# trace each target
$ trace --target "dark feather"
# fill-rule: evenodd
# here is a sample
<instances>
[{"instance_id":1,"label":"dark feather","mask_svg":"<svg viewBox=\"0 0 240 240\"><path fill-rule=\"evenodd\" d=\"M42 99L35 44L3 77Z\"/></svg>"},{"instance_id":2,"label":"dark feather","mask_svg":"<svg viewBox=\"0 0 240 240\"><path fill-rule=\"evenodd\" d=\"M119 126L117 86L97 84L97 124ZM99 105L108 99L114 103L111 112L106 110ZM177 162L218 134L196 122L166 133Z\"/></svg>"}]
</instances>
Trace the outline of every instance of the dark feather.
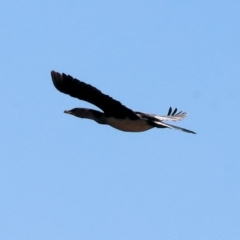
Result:
<instances>
[{"instance_id":1,"label":"dark feather","mask_svg":"<svg viewBox=\"0 0 240 240\"><path fill-rule=\"evenodd\" d=\"M167 116L168 114L168 116L171 115L172 109L170 106Z\"/></svg>"},{"instance_id":2,"label":"dark feather","mask_svg":"<svg viewBox=\"0 0 240 240\"><path fill-rule=\"evenodd\" d=\"M94 87L70 76L71 75L61 74L51 70L51 74L54 86L61 92L67 94L71 96L88 102L100 108L104 112L106 117L113 117L123 119L127 117L132 120L136 120L140 118L134 113L134 112L123 105L118 101L115 100L109 96L104 94L100 91Z\"/></svg>"},{"instance_id":3,"label":"dark feather","mask_svg":"<svg viewBox=\"0 0 240 240\"><path fill-rule=\"evenodd\" d=\"M171 115L174 116L177 111L177 108L175 108L175 109L172 113Z\"/></svg>"}]
</instances>

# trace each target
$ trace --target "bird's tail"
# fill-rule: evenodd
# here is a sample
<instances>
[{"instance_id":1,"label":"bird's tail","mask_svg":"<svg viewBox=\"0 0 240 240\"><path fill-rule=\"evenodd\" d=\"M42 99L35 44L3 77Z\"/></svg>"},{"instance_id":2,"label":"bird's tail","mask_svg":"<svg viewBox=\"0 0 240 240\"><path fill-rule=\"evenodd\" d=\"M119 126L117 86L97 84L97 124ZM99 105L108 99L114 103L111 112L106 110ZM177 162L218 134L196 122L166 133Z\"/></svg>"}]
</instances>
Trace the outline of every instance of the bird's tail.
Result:
<instances>
[{"instance_id":1,"label":"bird's tail","mask_svg":"<svg viewBox=\"0 0 240 240\"><path fill-rule=\"evenodd\" d=\"M154 124L154 126L158 128L164 128L162 127L173 129L184 131L184 132L196 134L196 133L190 130L189 130L179 127L163 122L161 121L179 121L186 117L187 115L187 113L181 111L177 113L177 108L173 109L175 110L173 112L171 107L170 107L167 115L165 116L159 116L155 115L154 118L158 120L156 121L155 119Z\"/></svg>"},{"instance_id":2,"label":"bird's tail","mask_svg":"<svg viewBox=\"0 0 240 240\"><path fill-rule=\"evenodd\" d=\"M162 122L154 122L154 126L158 128L162 128L164 127L177 130L180 130L184 132L196 134L196 133L190 130L183 128L179 127L169 124Z\"/></svg>"}]
</instances>

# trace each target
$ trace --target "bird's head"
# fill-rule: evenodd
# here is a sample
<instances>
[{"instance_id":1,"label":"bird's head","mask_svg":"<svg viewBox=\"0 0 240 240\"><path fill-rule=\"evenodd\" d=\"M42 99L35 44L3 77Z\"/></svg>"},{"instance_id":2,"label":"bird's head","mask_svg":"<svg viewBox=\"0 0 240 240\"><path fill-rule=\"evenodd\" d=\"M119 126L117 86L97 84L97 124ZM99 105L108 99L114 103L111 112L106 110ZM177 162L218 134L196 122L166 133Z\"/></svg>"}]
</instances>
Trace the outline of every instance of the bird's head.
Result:
<instances>
[{"instance_id":1,"label":"bird's head","mask_svg":"<svg viewBox=\"0 0 240 240\"><path fill-rule=\"evenodd\" d=\"M74 112L75 114L77 110L76 109L76 108L69 110L65 110L64 113L74 115Z\"/></svg>"},{"instance_id":2,"label":"bird's head","mask_svg":"<svg viewBox=\"0 0 240 240\"><path fill-rule=\"evenodd\" d=\"M89 115L87 109L83 108L74 108L70 110L65 110L64 113L73 115L77 117L84 118L85 118Z\"/></svg>"},{"instance_id":3,"label":"bird's head","mask_svg":"<svg viewBox=\"0 0 240 240\"><path fill-rule=\"evenodd\" d=\"M70 110L65 110L64 113L74 115L76 116L81 115L82 111L82 109L78 108L74 108Z\"/></svg>"}]
</instances>

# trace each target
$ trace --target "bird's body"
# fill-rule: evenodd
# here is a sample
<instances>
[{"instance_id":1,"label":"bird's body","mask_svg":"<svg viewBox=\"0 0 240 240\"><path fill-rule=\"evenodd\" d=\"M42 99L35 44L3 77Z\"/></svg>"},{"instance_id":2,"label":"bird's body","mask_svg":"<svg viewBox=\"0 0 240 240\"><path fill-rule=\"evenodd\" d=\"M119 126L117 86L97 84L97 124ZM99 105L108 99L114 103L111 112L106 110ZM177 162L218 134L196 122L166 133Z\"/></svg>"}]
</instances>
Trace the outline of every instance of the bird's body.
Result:
<instances>
[{"instance_id":1,"label":"bird's body","mask_svg":"<svg viewBox=\"0 0 240 240\"><path fill-rule=\"evenodd\" d=\"M128 132L140 132L148 130L152 128L154 127L150 125L146 121L140 118L136 120L132 120L127 118L120 121L117 119L113 117L111 117L107 119L107 123L111 126L119 130L125 131Z\"/></svg>"},{"instance_id":2,"label":"bird's body","mask_svg":"<svg viewBox=\"0 0 240 240\"><path fill-rule=\"evenodd\" d=\"M100 124L106 124L111 126L119 130L129 132L140 132L148 130L154 127L161 128L168 128L175 129L190 133L195 133L195 132L182 128L168 124L162 121L178 121L182 119L188 115L184 112L177 112L176 108L173 112L171 107L168 113L166 116L160 116L153 114L148 114L139 112L135 112L121 104L120 102L115 100L92 86L76 79L75 79L69 75L59 73L52 70L51 74L54 86L61 92L68 94L73 97L86 101L93 104L102 110L103 112L91 109L81 108L76 108L69 110L63 111L66 113L82 118L92 119L93 120Z\"/></svg>"}]
</instances>

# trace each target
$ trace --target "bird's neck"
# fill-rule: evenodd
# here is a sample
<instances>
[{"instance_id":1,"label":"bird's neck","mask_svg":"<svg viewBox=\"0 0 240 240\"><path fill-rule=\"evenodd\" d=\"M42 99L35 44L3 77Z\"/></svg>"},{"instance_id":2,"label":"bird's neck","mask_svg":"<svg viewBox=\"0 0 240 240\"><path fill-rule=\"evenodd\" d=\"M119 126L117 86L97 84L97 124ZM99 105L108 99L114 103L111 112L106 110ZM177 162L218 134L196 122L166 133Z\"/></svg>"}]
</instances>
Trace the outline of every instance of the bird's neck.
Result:
<instances>
[{"instance_id":1,"label":"bird's neck","mask_svg":"<svg viewBox=\"0 0 240 240\"><path fill-rule=\"evenodd\" d=\"M93 120L100 124L107 124L107 123L104 113L101 112L96 110L82 108L81 111L78 112L75 116L82 118L85 118Z\"/></svg>"}]
</instances>

